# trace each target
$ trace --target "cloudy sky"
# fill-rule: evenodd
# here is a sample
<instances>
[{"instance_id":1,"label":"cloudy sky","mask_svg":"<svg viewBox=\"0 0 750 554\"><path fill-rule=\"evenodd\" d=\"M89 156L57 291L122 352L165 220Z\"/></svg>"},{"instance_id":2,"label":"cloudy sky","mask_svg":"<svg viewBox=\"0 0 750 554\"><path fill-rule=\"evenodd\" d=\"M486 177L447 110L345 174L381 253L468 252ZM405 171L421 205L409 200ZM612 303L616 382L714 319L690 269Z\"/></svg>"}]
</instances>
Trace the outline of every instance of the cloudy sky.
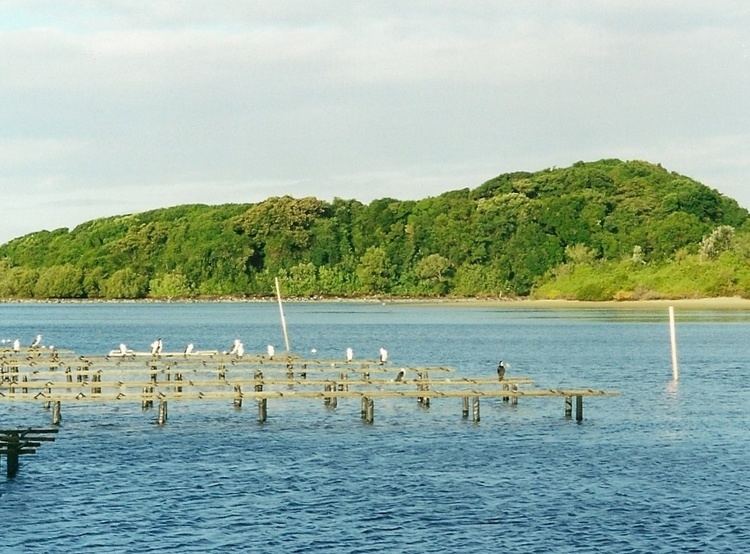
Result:
<instances>
[{"instance_id":1,"label":"cloudy sky","mask_svg":"<svg viewBox=\"0 0 750 554\"><path fill-rule=\"evenodd\" d=\"M695 178L750 206L750 4L745 0L561 0L536 1L356 0L250 1L0 0L0 191L4 207L0 225L0 242L34 230L70 227L94 218L186 203L254 202L277 195L356 198L366 202L378 197L417 198L478 184L502 172L543 168L608 157L649 160Z\"/></svg>"}]
</instances>

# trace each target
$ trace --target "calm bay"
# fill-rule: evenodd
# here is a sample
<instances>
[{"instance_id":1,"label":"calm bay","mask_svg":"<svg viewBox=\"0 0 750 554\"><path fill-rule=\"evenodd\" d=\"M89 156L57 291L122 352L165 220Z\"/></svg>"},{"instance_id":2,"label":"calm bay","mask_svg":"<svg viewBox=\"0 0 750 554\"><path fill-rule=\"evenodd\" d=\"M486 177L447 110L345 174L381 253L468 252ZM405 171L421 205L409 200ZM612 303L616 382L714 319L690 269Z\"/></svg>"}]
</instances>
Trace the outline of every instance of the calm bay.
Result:
<instances>
[{"instance_id":1,"label":"calm bay","mask_svg":"<svg viewBox=\"0 0 750 554\"><path fill-rule=\"evenodd\" d=\"M561 399L523 399L515 406L496 399L483 401L481 423L461 419L460 399L435 399L427 411L410 399L379 400L374 425L363 425L357 400L340 401L335 411L313 401L269 401L267 424L258 425L253 407L239 410L219 402L173 404L167 426L154 426L154 412L142 412L139 403L65 405L58 440L22 462L22 470L14 480L0 480L0 511L5 528L0 540L2 552L428 552L686 552L746 552L750 540L750 453L748 428L750 347L750 312L743 310L677 311L681 379L672 382L666 310L607 308L546 309L487 305L456 306L338 302L286 303L292 350L303 356L342 359L349 346L357 358L375 358L381 345L388 349L395 374L400 365L451 365L457 375L493 375L499 359L510 362L509 375L531 376L539 388L584 387L619 390L619 397L587 399L583 423L565 421ZM189 341L201 349L228 349L235 338L242 338L247 352L262 352L270 342L281 352L283 341L275 303L158 303L0 304L0 339L28 343L40 332L45 343L87 354L103 354L123 343L142 351L159 336L167 350L182 350ZM38 405L0 403L0 426L49 426L49 414Z\"/></svg>"}]
</instances>

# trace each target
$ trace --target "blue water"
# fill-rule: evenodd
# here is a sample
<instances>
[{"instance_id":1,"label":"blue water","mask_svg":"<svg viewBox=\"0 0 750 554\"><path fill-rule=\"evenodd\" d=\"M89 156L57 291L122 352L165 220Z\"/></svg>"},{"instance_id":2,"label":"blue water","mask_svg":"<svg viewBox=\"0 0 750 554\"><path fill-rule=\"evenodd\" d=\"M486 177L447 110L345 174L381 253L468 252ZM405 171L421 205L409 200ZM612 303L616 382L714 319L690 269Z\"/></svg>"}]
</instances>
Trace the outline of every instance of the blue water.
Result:
<instances>
[{"instance_id":1,"label":"blue water","mask_svg":"<svg viewBox=\"0 0 750 554\"><path fill-rule=\"evenodd\" d=\"M620 397L586 399L583 423L564 420L562 399L522 399L517 406L493 400L483 401L481 423L462 420L460 399L433 400L429 411L410 400L376 400L374 425L362 424L359 400L340 400L335 411L311 401L268 401L268 423L259 426L253 404L239 410L219 402L170 404L169 421L164 427L154 426L154 411L141 412L140 404L63 406L63 424L56 442L43 445L35 456L23 458L20 474L9 482L0 473L0 552L687 552L746 552L750 550L750 450L748 429L750 346L750 312L678 312L681 380L672 384L666 313L620 309L549 310L331 303L287 304L286 308L293 351L313 356L342 358L348 345L358 357L376 358L379 346L387 347L395 364L451 365L460 374L493 374L499 358L510 361L509 374L532 376L539 387L580 386L621 390ZM284 347L275 304L237 304L0 304L0 338L28 341L41 332L45 343L101 355L123 342L142 351L159 335L167 350L181 350L188 341L203 349L225 349L239 336L249 351L263 351L267 342ZM49 426L50 414L38 405L0 403L0 427Z\"/></svg>"}]
</instances>

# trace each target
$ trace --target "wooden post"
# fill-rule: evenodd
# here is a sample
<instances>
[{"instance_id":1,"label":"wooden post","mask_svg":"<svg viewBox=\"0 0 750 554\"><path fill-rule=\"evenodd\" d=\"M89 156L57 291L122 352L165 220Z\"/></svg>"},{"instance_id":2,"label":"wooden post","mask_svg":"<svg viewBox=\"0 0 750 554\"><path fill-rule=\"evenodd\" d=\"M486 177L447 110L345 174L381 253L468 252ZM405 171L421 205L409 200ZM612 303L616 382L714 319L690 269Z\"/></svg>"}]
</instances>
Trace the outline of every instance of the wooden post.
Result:
<instances>
[{"instance_id":1,"label":"wooden post","mask_svg":"<svg viewBox=\"0 0 750 554\"><path fill-rule=\"evenodd\" d=\"M514 406L518 404L518 397L514 395L511 399L511 405L515 405ZM518 384L514 384L510 386L512 391L517 392L518 390Z\"/></svg>"},{"instance_id":2,"label":"wooden post","mask_svg":"<svg viewBox=\"0 0 750 554\"><path fill-rule=\"evenodd\" d=\"M480 397L476 396L472 398L472 404L473 422L477 424L480 420Z\"/></svg>"},{"instance_id":3,"label":"wooden post","mask_svg":"<svg viewBox=\"0 0 750 554\"><path fill-rule=\"evenodd\" d=\"M183 377L182 373L175 373L175 381L180 383L180 384L175 386L175 389L177 393L182 393L183 389L182 385Z\"/></svg>"},{"instance_id":4,"label":"wooden post","mask_svg":"<svg viewBox=\"0 0 750 554\"><path fill-rule=\"evenodd\" d=\"M235 393L235 397L233 401L233 404L235 408L241 408L242 406L242 396L241 385L235 385L234 388Z\"/></svg>"},{"instance_id":5,"label":"wooden post","mask_svg":"<svg viewBox=\"0 0 750 554\"><path fill-rule=\"evenodd\" d=\"M61 421L61 401L54 401L52 408L52 425L59 425Z\"/></svg>"},{"instance_id":6,"label":"wooden post","mask_svg":"<svg viewBox=\"0 0 750 554\"><path fill-rule=\"evenodd\" d=\"M429 377L428 373L426 370L423 372L418 372L418 378L420 381L417 386L418 391L429 391L429 385L428 381ZM418 402L421 407L428 408L430 407L430 396L423 396L418 398Z\"/></svg>"},{"instance_id":7,"label":"wooden post","mask_svg":"<svg viewBox=\"0 0 750 554\"><path fill-rule=\"evenodd\" d=\"M167 410L167 401L162 399L159 402L158 418L157 421L158 425L163 425L166 423L168 415Z\"/></svg>"},{"instance_id":8,"label":"wooden post","mask_svg":"<svg viewBox=\"0 0 750 554\"><path fill-rule=\"evenodd\" d=\"M510 386L507 384L503 384L501 389L506 391L509 390ZM501 398L503 402L509 402L510 398L509 396L505 396Z\"/></svg>"},{"instance_id":9,"label":"wooden post","mask_svg":"<svg viewBox=\"0 0 750 554\"><path fill-rule=\"evenodd\" d=\"M572 417L572 396L565 396L564 399L564 415L565 419L571 419Z\"/></svg>"},{"instance_id":10,"label":"wooden post","mask_svg":"<svg viewBox=\"0 0 750 554\"><path fill-rule=\"evenodd\" d=\"M155 388L151 387L143 387L143 394L144 396L142 400L142 410L146 410L153 407L153 399L147 399L145 395L153 394Z\"/></svg>"},{"instance_id":11,"label":"wooden post","mask_svg":"<svg viewBox=\"0 0 750 554\"><path fill-rule=\"evenodd\" d=\"M467 419L469 415L469 397L465 396L463 397L462 398L462 418Z\"/></svg>"},{"instance_id":12,"label":"wooden post","mask_svg":"<svg viewBox=\"0 0 750 554\"><path fill-rule=\"evenodd\" d=\"M258 400L258 423L265 423L267 419L267 398L263 398Z\"/></svg>"},{"instance_id":13,"label":"wooden post","mask_svg":"<svg viewBox=\"0 0 750 554\"><path fill-rule=\"evenodd\" d=\"M583 396L581 395L577 395L576 398L576 421L580 423L583 419Z\"/></svg>"},{"instance_id":14,"label":"wooden post","mask_svg":"<svg viewBox=\"0 0 750 554\"><path fill-rule=\"evenodd\" d=\"M263 385L262 381L263 379L263 375L262 371L258 370L256 370L254 374L255 383L254 388L255 392L259 392L263 391Z\"/></svg>"},{"instance_id":15,"label":"wooden post","mask_svg":"<svg viewBox=\"0 0 750 554\"><path fill-rule=\"evenodd\" d=\"M374 399L368 397L367 403L365 419L366 423L372 424L374 421Z\"/></svg>"},{"instance_id":16,"label":"wooden post","mask_svg":"<svg viewBox=\"0 0 750 554\"><path fill-rule=\"evenodd\" d=\"M374 399L367 397L362 397L362 417L366 423L372 424L374 420Z\"/></svg>"},{"instance_id":17,"label":"wooden post","mask_svg":"<svg viewBox=\"0 0 750 554\"><path fill-rule=\"evenodd\" d=\"M7 478L13 478L17 474L19 465L19 460L20 442L18 433L9 433L7 445Z\"/></svg>"},{"instance_id":18,"label":"wooden post","mask_svg":"<svg viewBox=\"0 0 750 554\"><path fill-rule=\"evenodd\" d=\"M324 396L323 401L324 399L324 406L328 407L330 404L331 400L329 396ZM324 384L324 393L330 391L331 389L331 385L329 384Z\"/></svg>"}]
</instances>

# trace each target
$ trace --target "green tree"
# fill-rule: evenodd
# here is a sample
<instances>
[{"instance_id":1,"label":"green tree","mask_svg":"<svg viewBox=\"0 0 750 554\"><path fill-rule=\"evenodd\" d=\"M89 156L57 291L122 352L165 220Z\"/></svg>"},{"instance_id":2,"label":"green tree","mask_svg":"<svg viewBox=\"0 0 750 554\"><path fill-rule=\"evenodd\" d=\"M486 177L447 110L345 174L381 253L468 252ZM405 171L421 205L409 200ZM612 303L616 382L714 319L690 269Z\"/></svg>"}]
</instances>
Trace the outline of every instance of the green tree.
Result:
<instances>
[{"instance_id":1,"label":"green tree","mask_svg":"<svg viewBox=\"0 0 750 554\"><path fill-rule=\"evenodd\" d=\"M4 273L0 286L3 297L16 298L32 298L38 276L38 270L25 267L12 267Z\"/></svg>"},{"instance_id":2,"label":"green tree","mask_svg":"<svg viewBox=\"0 0 750 554\"><path fill-rule=\"evenodd\" d=\"M416 265L415 274L420 280L427 291L439 294L445 294L447 291L450 277L451 265L450 261L439 254L431 254L421 259Z\"/></svg>"},{"instance_id":3,"label":"green tree","mask_svg":"<svg viewBox=\"0 0 750 554\"><path fill-rule=\"evenodd\" d=\"M363 292L370 293L381 293L386 292L391 288L392 269L386 253L385 249L381 247L371 246L364 253L356 270L356 273L363 288Z\"/></svg>"},{"instance_id":4,"label":"green tree","mask_svg":"<svg viewBox=\"0 0 750 554\"><path fill-rule=\"evenodd\" d=\"M700 244L700 256L705 260L709 260L718 258L718 256L732 247L732 243L735 235L735 229L728 225L721 225L716 228L708 235L703 238Z\"/></svg>"},{"instance_id":5,"label":"green tree","mask_svg":"<svg viewBox=\"0 0 750 554\"><path fill-rule=\"evenodd\" d=\"M58 265L51 266L40 271L39 276L34 287L34 296L38 298L79 298L84 296L82 273L81 269L71 264Z\"/></svg>"},{"instance_id":6,"label":"green tree","mask_svg":"<svg viewBox=\"0 0 750 554\"><path fill-rule=\"evenodd\" d=\"M133 269L126 267L115 272L103 283L102 291L106 298L121 299L130 299L143 298L146 294L148 286L148 280L146 276L136 273Z\"/></svg>"},{"instance_id":7,"label":"green tree","mask_svg":"<svg viewBox=\"0 0 750 554\"><path fill-rule=\"evenodd\" d=\"M186 276L179 272L171 272L158 275L149 281L149 296L156 298L164 298L168 299L175 298L186 298L191 296L191 287Z\"/></svg>"}]
</instances>

